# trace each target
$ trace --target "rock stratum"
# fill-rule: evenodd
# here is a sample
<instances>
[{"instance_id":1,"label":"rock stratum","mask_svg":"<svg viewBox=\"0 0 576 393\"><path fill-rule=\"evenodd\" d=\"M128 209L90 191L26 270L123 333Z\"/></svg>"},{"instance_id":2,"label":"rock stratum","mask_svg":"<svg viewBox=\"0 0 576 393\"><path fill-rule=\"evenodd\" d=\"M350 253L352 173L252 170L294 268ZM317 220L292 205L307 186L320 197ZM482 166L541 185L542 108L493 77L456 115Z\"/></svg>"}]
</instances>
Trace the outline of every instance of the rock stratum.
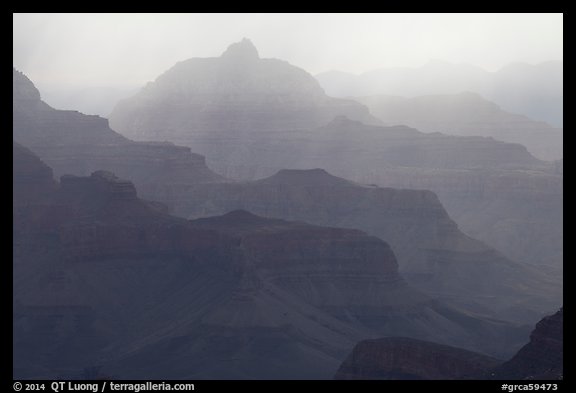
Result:
<instances>
[{"instance_id":1,"label":"rock stratum","mask_svg":"<svg viewBox=\"0 0 576 393\"><path fill-rule=\"evenodd\" d=\"M562 285L555 276L550 276L534 268L514 262L484 243L466 235L450 217L434 193L426 190L385 188L357 183L334 176L322 169L307 170L282 170L270 177L250 182L206 184L192 187L178 198L170 201L173 213L188 218L197 218L222 214L239 209L250 211L261 216L305 221L318 225L354 228L386 240L392 247L398 259L400 270L405 278L416 287L444 299L456 302L466 309L471 309L505 319L535 323L545 311L561 305Z\"/></svg>"},{"instance_id":2,"label":"rock stratum","mask_svg":"<svg viewBox=\"0 0 576 393\"><path fill-rule=\"evenodd\" d=\"M561 294L561 274L555 271L546 273L512 263L493 249L462 233L432 192L363 186L328 174L323 170L283 170L271 177L254 182L224 182L206 168L202 156L191 154L188 148L158 143L137 143L122 138L107 127L92 127L92 140L87 146L69 142L46 146L46 138L29 138L29 143L59 168L57 174L85 175L100 169L111 170L130 178L145 198L162 202L174 213L189 218L223 214L235 209L243 209L263 216L309 221L319 225L340 226L360 229L390 242L399 259L402 272L409 281L421 289L471 310L515 322L532 323L547 310L558 305ZM427 150L438 141L459 139L421 133L405 127L393 128L367 126L342 117L317 130L315 144L307 132L301 132L295 143L292 133L282 134L285 142L272 144L265 137L252 140L255 150L248 150L244 159L274 160L272 166L291 167L296 161L300 167L329 166L350 178L403 188L429 188L435 190L466 232L505 252L512 260L558 266L562 261L561 208L561 178L540 171L447 169L441 170L381 165L372 161L388 155L365 154L379 145L364 143L361 150L354 147L359 135L366 134L386 145L391 143L392 160L407 160L394 151L412 139L423 139L416 144ZM34 136L26 127L34 118L38 123L38 132L60 135L56 140L66 140L79 129L78 133L86 132L73 119L96 118L78 114L70 118L62 115L63 122L56 128L48 121L55 112L65 114L71 111L55 111L39 100L39 93L28 79L15 71L14 138ZM441 150L420 159L426 162L442 162L451 167L456 161ZM520 148L514 165L539 162ZM494 165L509 165L515 156L506 150L494 160ZM460 165L468 165L476 150L470 143L470 151L459 156ZM476 166L490 165L479 148ZM496 293L500 296L498 302L492 301ZM226 154L223 159L235 158Z\"/></svg>"},{"instance_id":3,"label":"rock stratum","mask_svg":"<svg viewBox=\"0 0 576 393\"><path fill-rule=\"evenodd\" d=\"M311 131L295 131L273 134L256 132L241 143L223 143L208 156L209 165L225 177L246 180L259 179L270 176L283 169L299 169L322 168L336 176L366 184L374 184L384 187L430 190L437 194L447 211L465 233L484 242L501 251L509 258L525 263L562 269L563 251L563 177L559 170L559 164L537 160L521 145L496 141L490 138L449 136L438 133L423 133L405 126L384 127L367 125L344 118L338 118L327 125Z\"/></svg>"},{"instance_id":4,"label":"rock stratum","mask_svg":"<svg viewBox=\"0 0 576 393\"><path fill-rule=\"evenodd\" d=\"M112 118L130 119L118 123L118 130L129 135L150 135L155 130L171 130L163 138L189 146L206 156L208 165L217 172L230 179L253 180L268 177L283 169L299 169L322 168L340 177L359 182L397 188L430 189L436 193L452 217L464 232L503 252L508 258L525 263L554 269L557 275L561 274L563 255L563 217L562 199L563 179L557 162L547 162L537 159L521 144L503 142L488 136L457 136L434 132L422 132L407 126L384 126L365 124L357 117L340 114L315 128L302 129L283 121L280 110L271 110L264 115L253 112L250 108L237 110L244 117L231 117L220 112L216 120L230 119L230 125L207 126L212 120L196 124L208 114L199 110L198 102L219 102L220 98L210 101L205 97L220 97L231 86L237 72L220 65L211 71L200 70L200 63L223 64L227 61L222 58L194 59L178 64L127 103L118 105ZM434 106L449 112L435 114L443 120L442 132L448 123L469 127L462 133L473 133L476 126L479 134L492 135L492 128L518 136L514 141L525 141L534 135L539 139L547 130L552 132L543 139L558 146L556 134L549 126L539 129L541 124L500 110L473 94L461 94ZM273 126L245 125L248 120L255 122L277 115ZM278 75L260 73L269 86L283 79ZM255 49L245 42L237 48L245 47L246 56L256 62ZM154 195L153 198L166 202L181 197L170 191L170 195ZM482 112L482 124L469 120L470 112ZM314 84L305 78L298 90L308 92ZM218 73L217 82L201 84L212 73ZM232 100L241 107L247 97ZM269 90L271 95L281 95L278 91ZM189 122L177 120L193 116ZM254 87L246 87L244 91L253 91ZM427 117L433 116L422 110Z\"/></svg>"},{"instance_id":5,"label":"rock stratum","mask_svg":"<svg viewBox=\"0 0 576 393\"><path fill-rule=\"evenodd\" d=\"M485 137L461 137L421 132L405 126L389 127L368 126L341 116L326 125L313 130L249 131L236 134L214 132L210 137L197 137L188 128L181 131L197 139L188 141L194 150L208 154L208 165L230 179L254 179L270 176L284 168L297 169L323 168L340 177L364 183L396 188L429 189L436 193L451 216L465 233L486 243L502 252L510 259L551 269L560 277L563 257L562 161L548 163L536 159L521 145L501 142ZM54 168L57 175L68 173L84 176L101 169L109 170L133 181L145 198L160 201L172 207L186 198L194 184L224 180L207 168L203 157L189 152L188 148L162 143L125 143L121 145L52 145L48 137L42 137L35 146L26 144ZM17 113L24 112L39 120L38 111L19 110L28 106L16 103L27 102L40 106L39 95L31 83L21 83L23 88L15 88L15 109L14 135L17 141L28 133L29 123L18 120ZM174 91L178 87L174 83L159 99L180 102L181 112L188 113L186 100ZM103 128L101 140L108 140L111 129ZM73 121L61 128L68 133L75 129ZM179 74L173 74L180 86L186 78ZM199 61L221 61L221 59L194 59ZM43 129L49 133L55 131L43 124ZM15 80L22 79L15 71Z\"/></svg>"},{"instance_id":6,"label":"rock stratum","mask_svg":"<svg viewBox=\"0 0 576 393\"><path fill-rule=\"evenodd\" d=\"M19 145L14 147L14 184L24 196L45 186L45 200L20 200L14 210L14 274L13 353L15 378L74 378L97 366L116 379L317 379L330 378L355 343L365 338L402 334L504 356L517 350L527 333L525 328L460 312L409 287L399 274L394 253L386 242L357 230L317 226L306 223L265 218L238 209L225 215L189 221L167 215L162 206L139 199L133 184L103 170L86 177L62 176L59 184L48 181L46 166ZM38 179L38 185L23 181L20 177Z\"/></svg>"},{"instance_id":7,"label":"rock stratum","mask_svg":"<svg viewBox=\"0 0 576 393\"><path fill-rule=\"evenodd\" d=\"M31 81L22 73L13 69L13 140L28 148L44 160L53 169L56 176L67 174L86 176L95 171L108 170L132 181L145 192L151 193L178 189L181 185L191 183L220 181L224 179L213 172L207 167L203 156L191 152L189 148L166 142L133 142L109 128L107 120L98 116L85 115L75 111L55 110L42 101L39 92Z\"/></svg>"}]
</instances>

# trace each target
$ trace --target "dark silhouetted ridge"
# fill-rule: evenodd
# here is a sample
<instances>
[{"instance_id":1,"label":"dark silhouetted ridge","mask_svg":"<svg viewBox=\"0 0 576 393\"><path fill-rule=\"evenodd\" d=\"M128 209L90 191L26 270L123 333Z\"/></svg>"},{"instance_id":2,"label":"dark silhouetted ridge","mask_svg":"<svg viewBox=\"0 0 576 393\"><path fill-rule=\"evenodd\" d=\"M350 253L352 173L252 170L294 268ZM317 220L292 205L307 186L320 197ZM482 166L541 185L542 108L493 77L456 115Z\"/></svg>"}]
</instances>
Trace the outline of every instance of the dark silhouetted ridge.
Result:
<instances>
[{"instance_id":1,"label":"dark silhouetted ridge","mask_svg":"<svg viewBox=\"0 0 576 393\"><path fill-rule=\"evenodd\" d=\"M460 379L475 372L479 372L498 365L500 361L491 357L459 348L405 337L387 337L378 339L366 340L359 343L338 370L335 379L342 380L373 379L396 380L402 379L421 380L441 380Z\"/></svg>"},{"instance_id":2,"label":"dark silhouetted ridge","mask_svg":"<svg viewBox=\"0 0 576 393\"><path fill-rule=\"evenodd\" d=\"M520 349L514 357L488 374L490 379L533 380L554 380L563 379L563 307L559 311L552 315L546 317L537 323L535 328L530 337L530 342Z\"/></svg>"}]
</instances>

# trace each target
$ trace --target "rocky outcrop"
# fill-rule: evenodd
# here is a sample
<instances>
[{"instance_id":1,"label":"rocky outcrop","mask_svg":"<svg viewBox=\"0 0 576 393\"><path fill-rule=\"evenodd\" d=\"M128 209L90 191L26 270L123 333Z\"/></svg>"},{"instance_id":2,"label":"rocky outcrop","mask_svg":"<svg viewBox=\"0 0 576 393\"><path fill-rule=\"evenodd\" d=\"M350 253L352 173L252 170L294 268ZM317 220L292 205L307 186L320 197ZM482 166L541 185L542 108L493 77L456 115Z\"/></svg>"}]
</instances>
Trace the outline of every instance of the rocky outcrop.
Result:
<instances>
[{"instance_id":1,"label":"rocky outcrop","mask_svg":"<svg viewBox=\"0 0 576 393\"><path fill-rule=\"evenodd\" d=\"M39 92L28 78L20 72L13 70L13 140L30 149L52 167L56 177L66 174L85 176L99 170L112 171L122 177L132 180L149 197L158 194L169 194L180 187L200 182L222 181L222 177L217 175L207 167L203 156L191 152L189 148L166 142L132 142L109 128L107 120L98 116L91 116L73 111L56 110L41 101Z\"/></svg>"},{"instance_id":2,"label":"rocky outcrop","mask_svg":"<svg viewBox=\"0 0 576 393\"><path fill-rule=\"evenodd\" d=\"M530 342L523 347L509 360L504 362L481 354L448 346L401 337L390 337L363 341L357 344L336 373L335 379L361 380L366 379L419 379L432 380L436 379L449 380L455 379L532 380L563 380L563 309L558 312L541 320L536 326L530 337Z\"/></svg>"},{"instance_id":3,"label":"rocky outcrop","mask_svg":"<svg viewBox=\"0 0 576 393\"><path fill-rule=\"evenodd\" d=\"M22 107L20 106L45 108L49 107L41 101L40 93L35 86L22 72L18 71L13 66L13 105L16 107Z\"/></svg>"},{"instance_id":4,"label":"rocky outcrop","mask_svg":"<svg viewBox=\"0 0 576 393\"><path fill-rule=\"evenodd\" d=\"M223 214L240 208L262 216L305 221L319 225L358 229L388 241L398 258L400 270L406 279L419 288L436 295L441 293L443 297L477 310L503 318L533 323L547 310L559 304L562 292L557 280L513 262L485 244L464 234L448 214L434 193L426 190L394 189L356 183L334 176L321 169L307 170L282 170L270 177L250 182L227 183L197 186L172 201L174 214L190 218L195 218Z\"/></svg>"},{"instance_id":5,"label":"rocky outcrop","mask_svg":"<svg viewBox=\"0 0 576 393\"><path fill-rule=\"evenodd\" d=\"M269 217L279 217L292 220L306 220L315 224L357 228L389 241L400 256L404 272L422 269L426 264L426 250L441 250L459 252L484 252L489 249L479 242L464 235L450 218L434 193L424 190L392 189L356 183L334 176L322 169L307 170L282 170L270 177L251 182L227 183L196 187L175 204L174 213L189 218L194 218L220 214L236 209L242 209Z\"/></svg>"},{"instance_id":6,"label":"rocky outcrop","mask_svg":"<svg viewBox=\"0 0 576 393\"><path fill-rule=\"evenodd\" d=\"M13 140L33 150L36 146L59 145L69 146L76 145L92 145L96 144L103 145L116 144L114 145L129 143L127 139L109 128L107 120L98 116L85 115L75 111L69 111L55 110L41 100L40 94L32 82L22 73L13 68Z\"/></svg>"},{"instance_id":7,"label":"rocky outcrop","mask_svg":"<svg viewBox=\"0 0 576 393\"><path fill-rule=\"evenodd\" d=\"M508 258L533 265L544 265L559 269L563 259L562 204L563 179L557 169L560 165L543 162L533 157L521 144L500 142L490 137L466 136L450 136L437 133L423 133L405 126L384 127L364 125L345 117L339 117L327 125L310 131L262 132L254 131L237 134L234 138L215 136L205 140L198 138L189 142L194 148L207 154L208 164L219 173L229 178L251 180L270 176L282 169L299 169L322 168L337 176L363 183L397 188L430 189L436 193L451 216L465 233L487 243L505 254ZM474 94L455 95L455 102L439 106L447 111L434 111L435 116L468 124L470 132L483 120L470 116L479 111L492 124L506 124L506 130L522 126L522 138L538 128L537 124L522 117L506 113ZM185 198L172 193L157 198L167 203ZM170 89L169 95L177 97L177 93ZM555 139L547 136L547 142ZM170 127L167 119L164 126Z\"/></svg>"},{"instance_id":8,"label":"rocky outcrop","mask_svg":"<svg viewBox=\"0 0 576 393\"><path fill-rule=\"evenodd\" d=\"M124 378L270 378L274 379L329 378L355 342L376 336L404 334L494 352L515 350L524 333L523 329L456 311L412 289L399 277L395 256L386 242L357 230L325 227L257 216L245 211L234 211L222 216L189 221L172 217L138 197L133 185L107 172L97 172L88 177L63 176L52 201L45 206L43 214L35 215L14 234L14 341L15 377L35 378L76 375L88 365L101 364L105 373Z\"/></svg>"},{"instance_id":9,"label":"rocky outcrop","mask_svg":"<svg viewBox=\"0 0 576 393\"><path fill-rule=\"evenodd\" d=\"M424 132L440 132L453 135L492 137L502 141L522 144L533 154L541 160L553 160L561 158L563 153L563 129L554 128L546 123L532 120L525 116L506 112L497 105L474 93L467 92L453 95L430 95L411 98L406 98L387 96L373 96L355 98L360 102L369 107L371 112L387 124L403 124L417 129Z\"/></svg>"},{"instance_id":10,"label":"rocky outcrop","mask_svg":"<svg viewBox=\"0 0 576 393\"><path fill-rule=\"evenodd\" d=\"M270 175L270 169L280 169L306 163L306 167L328 167L324 165L312 165L312 161L321 162L336 156L340 163L351 163L355 169L365 168L358 160L366 160L366 156L376 159L379 166L408 166L442 168L469 168L537 165L541 164L520 145L503 143L487 138L473 137L459 138L436 134L425 134L403 127L391 127L385 128L365 126L356 121L375 124L372 120L349 113L347 104L338 103L339 110L326 111L314 121L310 120L310 113L319 113L319 107L326 106L322 90L303 76L296 82L284 75L290 71L280 71L286 64L276 60L263 61L257 58L251 44L239 44L249 54L241 61L242 67L228 67L229 54L221 58L193 59L179 63L141 91L138 95L119 104L111 116L111 123L115 129L130 137L164 139L190 146L208 157L220 172L255 166L267 169L266 173L258 172L252 176ZM294 71L294 75L305 74L302 70ZM277 102L270 97L285 97ZM273 70L277 67L278 71L268 71L268 63ZM357 154L367 150L372 154Z\"/></svg>"},{"instance_id":11,"label":"rocky outcrop","mask_svg":"<svg viewBox=\"0 0 576 393\"><path fill-rule=\"evenodd\" d=\"M363 341L357 344L352 352L341 365L335 376L336 380L373 380L377 379L390 380L445 380L462 379L498 365L501 361L493 358L457 348L413 339L398 337L392 337Z\"/></svg>"},{"instance_id":12,"label":"rocky outcrop","mask_svg":"<svg viewBox=\"0 0 576 393\"><path fill-rule=\"evenodd\" d=\"M563 379L563 308L554 314L544 318L537 324L530 337L530 342L520 349L514 357L484 375L490 379L515 380L556 380Z\"/></svg>"},{"instance_id":13,"label":"rocky outcrop","mask_svg":"<svg viewBox=\"0 0 576 393\"><path fill-rule=\"evenodd\" d=\"M407 127L389 127L367 126L340 117L329 125L310 132L294 132L276 135L260 134L246 140L245 144L229 143L222 147L209 164L219 172L230 178L255 179L273 175L277 171L287 168L296 169L322 168L339 177L362 183L387 187L431 190L437 194L450 215L465 233L486 242L512 259L536 265L560 266L562 261L562 200L563 178L547 163L535 159L521 145L498 142L489 138L448 136L440 134L426 134Z\"/></svg>"},{"instance_id":14,"label":"rocky outcrop","mask_svg":"<svg viewBox=\"0 0 576 393\"><path fill-rule=\"evenodd\" d=\"M316 80L304 70L277 59L263 59L249 40L245 39L241 42L233 44L218 58L194 58L180 62L145 87L133 97L120 101L109 117L112 127L128 137L140 140L168 140L190 146L205 155L211 150L210 146L221 138L241 139L246 132L263 131L270 132L312 128L324 124L337 115L343 115L366 122L379 123L363 105L350 100L336 99L326 96Z\"/></svg>"},{"instance_id":15,"label":"rocky outcrop","mask_svg":"<svg viewBox=\"0 0 576 393\"><path fill-rule=\"evenodd\" d=\"M423 168L418 169L402 168L385 168L374 171L370 174L348 171L343 174L350 178L390 187L405 188L424 188L435 192L450 215L465 233L486 243L504 253L508 258L533 265L561 268L563 261L563 176L543 171L526 170L470 171L453 170L439 171Z\"/></svg>"},{"instance_id":16,"label":"rocky outcrop","mask_svg":"<svg viewBox=\"0 0 576 393\"><path fill-rule=\"evenodd\" d=\"M405 126L371 126L343 117L337 117L325 126L310 131L294 131L282 133L251 133L236 141L221 139L212 142L213 151L207 155L209 164L227 177L247 180L269 176L281 169L298 169L323 168L339 176L354 180L361 176L366 178L392 168L423 168L439 172L446 170L475 170L528 169L540 171L549 170L549 165L535 158L521 145L502 142L487 137L475 137L451 136L438 133L423 133Z\"/></svg>"}]
</instances>

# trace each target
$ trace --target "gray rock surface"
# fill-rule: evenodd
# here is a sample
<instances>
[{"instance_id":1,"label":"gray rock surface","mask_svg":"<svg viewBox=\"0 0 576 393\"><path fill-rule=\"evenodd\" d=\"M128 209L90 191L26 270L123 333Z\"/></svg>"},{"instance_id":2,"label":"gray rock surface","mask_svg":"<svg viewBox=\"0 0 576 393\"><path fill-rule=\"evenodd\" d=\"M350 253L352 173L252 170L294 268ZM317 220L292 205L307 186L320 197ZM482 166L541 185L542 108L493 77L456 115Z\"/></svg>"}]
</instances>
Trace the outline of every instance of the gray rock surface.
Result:
<instances>
[{"instance_id":1,"label":"gray rock surface","mask_svg":"<svg viewBox=\"0 0 576 393\"><path fill-rule=\"evenodd\" d=\"M517 354L509 360L486 374L489 379L514 380L558 380L563 379L563 351L564 347L563 340L563 307L559 311L542 319L531 333L529 342L519 350Z\"/></svg>"},{"instance_id":2,"label":"gray rock surface","mask_svg":"<svg viewBox=\"0 0 576 393\"><path fill-rule=\"evenodd\" d=\"M392 247L398 259L400 270L407 280L419 288L443 299L456 302L466 309L472 309L505 319L535 323L543 313L561 303L562 288L560 279L531 267L513 262L491 247L463 233L450 217L434 193L426 190L384 188L356 183L332 175L321 169L306 170L282 170L273 176L256 181L199 185L192 187L185 193L169 201L173 212L181 217L194 218L223 214L240 208L262 216L306 221L315 224L359 229L387 241Z\"/></svg>"},{"instance_id":3,"label":"gray rock surface","mask_svg":"<svg viewBox=\"0 0 576 393\"><path fill-rule=\"evenodd\" d=\"M168 193L184 184L203 182L222 181L222 177L214 173L206 166L204 157L191 152L189 148L166 142L136 142L129 140L109 128L107 120L98 116L89 116L78 112L53 109L41 100L40 94L33 84L26 76L14 69L13 74L13 137L14 141L30 149L52 167L56 176L67 174L86 176L95 171L104 170L112 171L123 177L130 179L145 192L159 192Z\"/></svg>"},{"instance_id":4,"label":"gray rock surface","mask_svg":"<svg viewBox=\"0 0 576 393\"><path fill-rule=\"evenodd\" d=\"M487 356L458 348L402 337L393 337L365 340L357 344L338 370L334 379L343 380L362 380L366 379L403 380L414 379L437 380L469 379L480 380L490 379L495 380L563 380L563 308L556 313L546 317L538 322L530 337L530 341L524 346L510 359L504 362Z\"/></svg>"},{"instance_id":5,"label":"gray rock surface","mask_svg":"<svg viewBox=\"0 0 576 393\"><path fill-rule=\"evenodd\" d=\"M51 201L45 202L41 213L20 217L21 226L14 236L14 378L73 378L94 365L102 366L102 372L115 378L217 379L315 379L330 378L354 342L375 336L403 334L498 353L515 351L526 333L524 328L459 312L412 289L399 277L395 256L386 242L357 230L324 227L257 216L244 211L234 211L222 216L189 221L169 216L156 206L138 198L134 185L102 170L87 177L64 176ZM23 207L36 210L32 203ZM26 173L18 168L16 174Z\"/></svg>"},{"instance_id":6,"label":"gray rock surface","mask_svg":"<svg viewBox=\"0 0 576 393\"><path fill-rule=\"evenodd\" d=\"M341 365L334 379L339 380L447 380L462 379L474 374L479 373L499 365L501 361L491 357L452 347L423 341L400 337L392 337L362 341L357 344L352 352Z\"/></svg>"}]
</instances>

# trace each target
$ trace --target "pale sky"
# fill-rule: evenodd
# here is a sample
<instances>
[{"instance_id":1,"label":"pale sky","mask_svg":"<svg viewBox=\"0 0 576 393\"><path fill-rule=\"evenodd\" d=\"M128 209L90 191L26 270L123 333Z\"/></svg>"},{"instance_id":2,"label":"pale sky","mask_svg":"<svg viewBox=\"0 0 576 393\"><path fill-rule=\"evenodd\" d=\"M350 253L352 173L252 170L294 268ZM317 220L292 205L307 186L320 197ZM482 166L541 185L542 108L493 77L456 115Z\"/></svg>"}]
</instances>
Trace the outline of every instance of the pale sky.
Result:
<instances>
[{"instance_id":1,"label":"pale sky","mask_svg":"<svg viewBox=\"0 0 576 393\"><path fill-rule=\"evenodd\" d=\"M456 63L468 63L493 71L511 62L524 62L535 64L545 61L563 59L563 14L334 14L317 14L13 14L13 65L39 85L86 86L140 85L152 80L179 61L194 57L218 57L231 43L239 41L244 37L251 39L262 57L283 59L314 74L330 70L337 70L358 73L384 67L397 66L419 67L434 58Z\"/></svg>"}]
</instances>

